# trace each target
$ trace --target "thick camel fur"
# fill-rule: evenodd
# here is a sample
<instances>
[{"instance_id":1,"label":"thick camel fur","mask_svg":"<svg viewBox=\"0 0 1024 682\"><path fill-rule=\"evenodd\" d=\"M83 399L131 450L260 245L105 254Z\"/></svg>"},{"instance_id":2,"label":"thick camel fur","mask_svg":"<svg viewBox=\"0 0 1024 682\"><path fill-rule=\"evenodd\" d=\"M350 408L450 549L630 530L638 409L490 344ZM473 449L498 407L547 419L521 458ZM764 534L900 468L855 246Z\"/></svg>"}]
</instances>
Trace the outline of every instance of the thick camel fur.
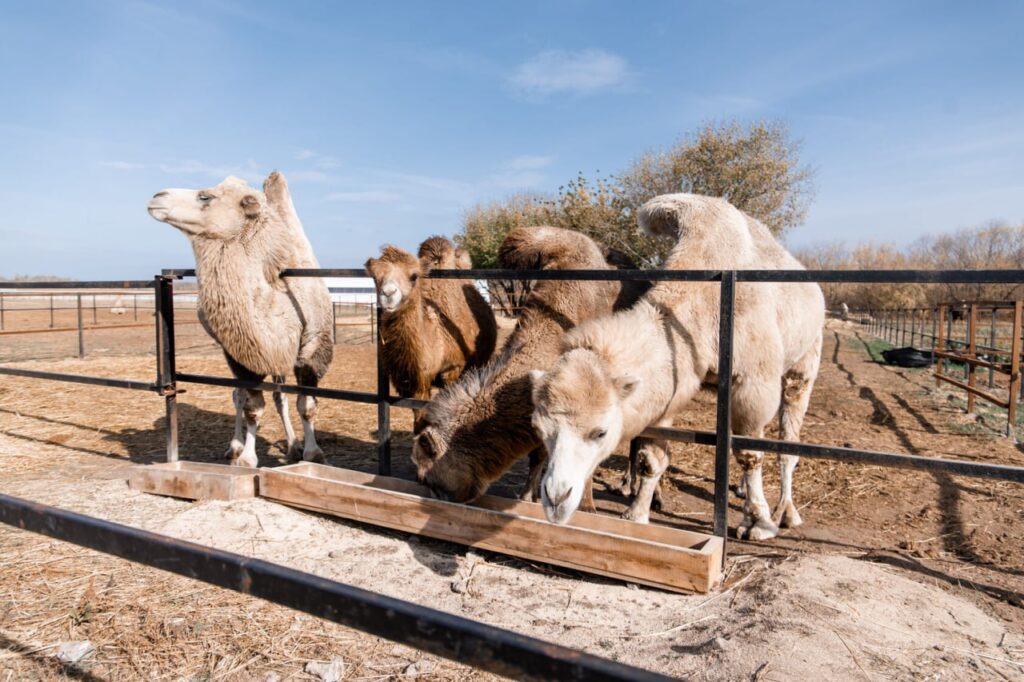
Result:
<instances>
[{"instance_id":1,"label":"thick camel fur","mask_svg":"<svg viewBox=\"0 0 1024 682\"><path fill-rule=\"evenodd\" d=\"M584 485L600 462L650 425L669 426L704 383L716 383L718 367L719 283L660 282L633 308L581 325L565 336L564 353L546 375L534 375L535 425L551 455L540 492L549 520L565 523L579 504ZM759 438L774 415L779 412L783 439L797 440L819 365L825 300L816 284L740 283L736 291L732 383L734 432ZM677 238L677 243L666 261L666 269L804 269L760 223L739 211L725 200L689 194L674 194L653 198L638 211L639 223L649 233ZM735 450L746 491L744 517L737 534L760 540L777 535L779 525L796 526L801 522L792 498L792 476L798 457L780 456L781 496L773 517L765 500L762 481L762 452ZM647 522L652 495L669 462L665 443L651 442L643 451L637 495L626 516Z\"/></svg>"},{"instance_id":2,"label":"thick camel fur","mask_svg":"<svg viewBox=\"0 0 1024 682\"><path fill-rule=\"evenodd\" d=\"M497 328L492 310L472 281L432 279L420 276L434 269L468 269L468 255L443 237L431 237L421 244L417 257L394 246L384 246L380 258L367 260L365 267L375 283L382 312L380 331L384 363L390 378L400 396L428 400L432 386L442 387L458 379L467 369L484 365L493 353L496 344ZM414 430L418 433L422 410L417 410Z\"/></svg>"},{"instance_id":3,"label":"thick camel fur","mask_svg":"<svg viewBox=\"0 0 1024 682\"><path fill-rule=\"evenodd\" d=\"M414 441L413 458L420 480L429 486L438 498L465 502L480 495L521 457L531 454L531 475L524 495L529 500L540 474L545 453L531 425L532 404L529 370L548 367L558 358L561 336L582 321L611 313L617 305L628 305L636 301L647 286L617 282L538 281L528 297L516 327L500 353L483 368L469 373L440 392L427 407L422 430ZM581 233L546 226L514 229L504 240L499 255L502 267L517 269L612 269L600 247Z\"/></svg>"},{"instance_id":4,"label":"thick camel fur","mask_svg":"<svg viewBox=\"0 0 1024 682\"><path fill-rule=\"evenodd\" d=\"M296 213L284 175L274 172L266 180L262 191L250 188L244 181L231 177L215 187L201 190L171 189L158 192L148 204L151 216L180 229L190 240L195 257L198 286L198 316L205 329L219 344L235 377L260 382L269 374L279 383L292 370L299 385L315 387L327 370L333 355L332 303L324 282L317 278L280 278L280 271L287 268L317 268L317 261ZM235 433L227 453L233 464L256 467L255 436L265 405L262 390L234 389ZM298 443L289 418L286 397L276 391L273 398L285 427L289 459L323 461L323 454L315 439L316 398L301 395L297 401L304 432L303 443Z\"/></svg>"}]
</instances>

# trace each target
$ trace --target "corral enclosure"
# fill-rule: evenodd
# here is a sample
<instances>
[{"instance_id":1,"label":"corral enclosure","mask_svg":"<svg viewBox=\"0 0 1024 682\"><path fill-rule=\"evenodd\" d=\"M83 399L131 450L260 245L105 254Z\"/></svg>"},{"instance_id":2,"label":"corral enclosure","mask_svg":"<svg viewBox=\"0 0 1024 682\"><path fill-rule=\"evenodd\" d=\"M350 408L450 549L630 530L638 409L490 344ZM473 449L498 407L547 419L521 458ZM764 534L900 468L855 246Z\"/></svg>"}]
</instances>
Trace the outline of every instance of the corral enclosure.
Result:
<instances>
[{"instance_id":1,"label":"corral enclosure","mask_svg":"<svg viewBox=\"0 0 1024 682\"><path fill-rule=\"evenodd\" d=\"M732 543L726 581L719 594L700 597L674 595L286 509L259 500L195 504L129 492L123 482L125 464L162 461L165 451L162 401L148 394L3 377L0 381L0 491L278 562L671 674L710 678L813 679L824 677L923 677L941 673L946 680L1020 676L1023 583L1018 538L1024 522L1024 493L1014 484L805 458L796 472L796 499L806 524L767 543ZM2 528L4 599L10 606L0 623L6 653L0 665L18 677L64 674L52 651L64 640L89 640L98 649L86 663L91 674L113 678L141 675L261 679L270 672L303 676L308 662L343 657L350 678L381 678L406 674L443 678L476 677L478 673L267 604ZM882 344L866 324L829 322L823 364L802 435L804 442L1018 465L1023 457L1016 443L1000 435L1000 425L963 414L956 392L935 388L929 371L889 368L875 360ZM85 358L79 359L74 331L0 336L0 361L10 366L151 381L154 373L152 299L135 328L84 330ZM653 521L710 533L714 454L709 447L676 443L664 490L664 508ZM190 384L179 398L182 459L220 462L233 421L229 389ZM329 464L367 471L376 469L376 407L323 400L319 425ZM322 386L373 392L376 356L369 313L353 305L352 314L339 314L334 363ZM185 294L176 305L177 370L186 373L227 375L220 352L193 319ZM599 471L598 508L615 514L626 507L616 488L626 462L621 453ZM283 462L283 431L274 417L266 417L260 431L260 464L272 466ZM394 411L394 465L399 476L411 477L408 412ZM714 427L714 395L704 393L677 426L708 430ZM526 473L520 465L497 486L499 493L514 494ZM738 521L739 503L732 499L730 527ZM110 326L125 317L106 310Z\"/></svg>"}]
</instances>

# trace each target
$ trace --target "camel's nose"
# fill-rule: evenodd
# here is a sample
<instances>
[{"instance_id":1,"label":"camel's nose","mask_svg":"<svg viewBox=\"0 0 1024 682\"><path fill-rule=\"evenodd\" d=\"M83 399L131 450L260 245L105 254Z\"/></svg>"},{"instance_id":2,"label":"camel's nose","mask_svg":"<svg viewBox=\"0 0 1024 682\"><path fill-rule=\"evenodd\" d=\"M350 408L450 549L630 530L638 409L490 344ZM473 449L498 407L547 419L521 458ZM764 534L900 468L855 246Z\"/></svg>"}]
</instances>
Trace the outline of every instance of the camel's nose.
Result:
<instances>
[{"instance_id":1,"label":"camel's nose","mask_svg":"<svg viewBox=\"0 0 1024 682\"><path fill-rule=\"evenodd\" d=\"M559 495L557 496L552 494L549 485L545 485L545 492L550 503L555 507L559 506L568 498L571 493L573 488L571 486Z\"/></svg>"},{"instance_id":2,"label":"camel's nose","mask_svg":"<svg viewBox=\"0 0 1024 682\"><path fill-rule=\"evenodd\" d=\"M168 191L160 191L153 195L154 199L168 195Z\"/></svg>"}]
</instances>

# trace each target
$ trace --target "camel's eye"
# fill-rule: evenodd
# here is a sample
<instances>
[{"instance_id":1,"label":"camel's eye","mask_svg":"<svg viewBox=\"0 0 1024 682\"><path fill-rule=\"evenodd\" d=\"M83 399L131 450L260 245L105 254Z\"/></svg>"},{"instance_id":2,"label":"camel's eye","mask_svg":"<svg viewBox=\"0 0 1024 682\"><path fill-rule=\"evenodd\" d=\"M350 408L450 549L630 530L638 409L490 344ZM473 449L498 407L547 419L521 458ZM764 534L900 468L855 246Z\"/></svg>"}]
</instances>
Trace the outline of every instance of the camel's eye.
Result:
<instances>
[{"instance_id":1,"label":"camel's eye","mask_svg":"<svg viewBox=\"0 0 1024 682\"><path fill-rule=\"evenodd\" d=\"M197 197L199 202L204 204L208 204L212 201L214 197L209 194L204 192L200 192Z\"/></svg>"},{"instance_id":2,"label":"camel's eye","mask_svg":"<svg viewBox=\"0 0 1024 682\"><path fill-rule=\"evenodd\" d=\"M598 441L603 439L607 435L607 431L603 429L594 429L589 435L590 440Z\"/></svg>"},{"instance_id":3,"label":"camel's eye","mask_svg":"<svg viewBox=\"0 0 1024 682\"><path fill-rule=\"evenodd\" d=\"M413 284L414 283L418 280L419 275L414 273L410 275L410 280Z\"/></svg>"}]
</instances>

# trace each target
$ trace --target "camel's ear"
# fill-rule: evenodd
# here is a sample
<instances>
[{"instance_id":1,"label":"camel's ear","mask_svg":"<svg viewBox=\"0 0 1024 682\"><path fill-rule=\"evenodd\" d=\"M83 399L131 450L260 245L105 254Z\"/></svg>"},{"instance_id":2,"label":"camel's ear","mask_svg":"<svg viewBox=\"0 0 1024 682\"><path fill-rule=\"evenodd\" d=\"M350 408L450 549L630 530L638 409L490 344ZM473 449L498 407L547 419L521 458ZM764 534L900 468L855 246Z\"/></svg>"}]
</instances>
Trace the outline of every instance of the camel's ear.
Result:
<instances>
[{"instance_id":1,"label":"camel's ear","mask_svg":"<svg viewBox=\"0 0 1024 682\"><path fill-rule=\"evenodd\" d=\"M621 400L625 400L634 393L639 382L636 377L627 374L613 379L613 384Z\"/></svg>"},{"instance_id":2,"label":"camel's ear","mask_svg":"<svg viewBox=\"0 0 1024 682\"><path fill-rule=\"evenodd\" d=\"M254 195L250 195L244 196L240 203L246 217L250 218L254 218L259 216L261 212L260 200Z\"/></svg>"},{"instance_id":3,"label":"camel's ear","mask_svg":"<svg viewBox=\"0 0 1024 682\"><path fill-rule=\"evenodd\" d=\"M470 255L466 249L460 247L456 249L455 254L456 269L461 269L468 270L472 269L472 263Z\"/></svg>"},{"instance_id":4,"label":"camel's ear","mask_svg":"<svg viewBox=\"0 0 1024 682\"><path fill-rule=\"evenodd\" d=\"M433 431L430 427L426 427L417 437L419 448L423 455L432 460L436 459L438 451Z\"/></svg>"},{"instance_id":5,"label":"camel's ear","mask_svg":"<svg viewBox=\"0 0 1024 682\"><path fill-rule=\"evenodd\" d=\"M376 263L377 263L377 259L370 257L364 264L364 268L367 274L373 277L373 269Z\"/></svg>"}]
</instances>

